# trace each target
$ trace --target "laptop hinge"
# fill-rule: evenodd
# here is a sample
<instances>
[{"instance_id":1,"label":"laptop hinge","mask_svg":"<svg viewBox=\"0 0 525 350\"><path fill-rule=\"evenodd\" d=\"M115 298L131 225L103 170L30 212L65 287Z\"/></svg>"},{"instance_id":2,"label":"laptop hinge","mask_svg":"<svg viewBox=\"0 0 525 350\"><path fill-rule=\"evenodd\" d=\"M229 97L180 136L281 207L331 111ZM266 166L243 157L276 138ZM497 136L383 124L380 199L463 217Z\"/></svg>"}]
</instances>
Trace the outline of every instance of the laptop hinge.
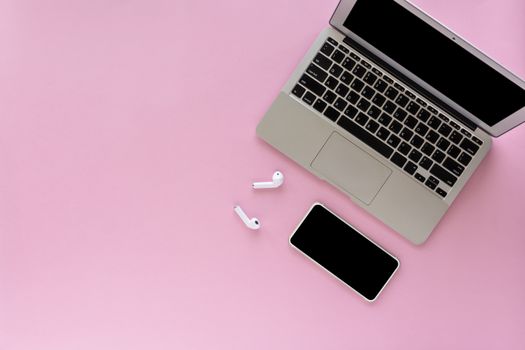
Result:
<instances>
[{"instance_id":1,"label":"laptop hinge","mask_svg":"<svg viewBox=\"0 0 525 350\"><path fill-rule=\"evenodd\" d=\"M453 116L468 128L473 131L477 128L476 124L442 101L418 84L414 82L393 67L361 45L351 38L345 36L344 43L356 49L394 76L410 87L415 90L440 108Z\"/></svg>"}]
</instances>

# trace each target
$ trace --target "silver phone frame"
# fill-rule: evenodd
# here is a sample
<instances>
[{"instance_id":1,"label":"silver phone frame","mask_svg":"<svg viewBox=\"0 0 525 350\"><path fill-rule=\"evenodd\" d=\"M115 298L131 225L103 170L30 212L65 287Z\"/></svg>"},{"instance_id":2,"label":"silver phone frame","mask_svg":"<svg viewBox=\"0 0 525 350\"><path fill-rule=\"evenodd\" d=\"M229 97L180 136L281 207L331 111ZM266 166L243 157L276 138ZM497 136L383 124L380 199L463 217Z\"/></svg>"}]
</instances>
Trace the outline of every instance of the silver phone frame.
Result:
<instances>
[{"instance_id":1,"label":"silver phone frame","mask_svg":"<svg viewBox=\"0 0 525 350\"><path fill-rule=\"evenodd\" d=\"M288 241L290 246L313 262L339 281L351 289L357 294L364 299L370 303L376 300L390 281L399 268L400 267L400 263L399 259L386 250L381 246L369 238L356 228L343 219L338 215L332 211L323 204L319 202L314 202L309 209L302 219L296 227L293 232L290 236ZM303 223L313 209L317 205L321 206L337 218L343 222L362 236L368 240L373 244L382 250L388 255L392 257L397 263L397 267L392 273L381 289L377 294L374 299L368 299L363 295L351 286L337 276L311 257L297 247L292 244L291 241L292 238L296 233L299 228Z\"/></svg>"},{"instance_id":2,"label":"silver phone frame","mask_svg":"<svg viewBox=\"0 0 525 350\"><path fill-rule=\"evenodd\" d=\"M412 73L345 27L343 24L357 0L341 0L330 20L330 24L339 31L354 40L415 82L473 122L479 127L491 135L497 137L519 125L525 121L525 106L512 114L506 117L497 124L490 126L472 114ZM455 42L470 53L494 69L508 79L520 87L525 90L525 81L520 78L496 62L478 49L419 8L405 0L392 0L400 5Z\"/></svg>"}]
</instances>

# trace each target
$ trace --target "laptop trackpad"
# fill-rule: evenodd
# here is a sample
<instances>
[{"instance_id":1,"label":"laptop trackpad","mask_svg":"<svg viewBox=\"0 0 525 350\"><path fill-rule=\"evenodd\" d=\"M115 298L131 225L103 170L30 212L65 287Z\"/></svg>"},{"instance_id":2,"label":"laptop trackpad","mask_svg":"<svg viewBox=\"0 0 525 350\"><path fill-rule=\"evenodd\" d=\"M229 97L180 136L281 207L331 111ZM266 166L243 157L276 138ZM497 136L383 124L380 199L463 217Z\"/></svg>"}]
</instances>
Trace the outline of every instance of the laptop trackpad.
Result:
<instances>
[{"instance_id":1,"label":"laptop trackpad","mask_svg":"<svg viewBox=\"0 0 525 350\"><path fill-rule=\"evenodd\" d=\"M334 131L311 164L311 166L328 179L366 204L370 204L390 175L392 171L363 150L339 134Z\"/></svg>"}]
</instances>

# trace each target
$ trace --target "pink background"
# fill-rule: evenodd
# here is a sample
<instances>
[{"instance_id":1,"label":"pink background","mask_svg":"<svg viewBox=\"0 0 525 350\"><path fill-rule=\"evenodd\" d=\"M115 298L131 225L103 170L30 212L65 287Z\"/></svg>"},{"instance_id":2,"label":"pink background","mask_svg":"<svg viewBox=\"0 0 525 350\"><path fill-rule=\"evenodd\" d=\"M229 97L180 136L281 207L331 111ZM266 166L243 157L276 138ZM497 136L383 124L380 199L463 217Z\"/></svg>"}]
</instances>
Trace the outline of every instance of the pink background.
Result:
<instances>
[{"instance_id":1,"label":"pink background","mask_svg":"<svg viewBox=\"0 0 525 350\"><path fill-rule=\"evenodd\" d=\"M139 0L2 0L0 10L0 350L155 349L525 349L525 225L522 202L525 197L525 127L517 128L495 141L493 149L426 244L415 247L352 203L346 197L292 163L255 136L255 127L303 54L328 22L338 0L243 1ZM288 236L310 205L317 200L325 203L400 258L402 267L375 304L369 304L288 246ZM525 2L521 0L419 0L415 2L523 78L525 74ZM286 175L285 186L275 191L254 192L250 181L269 179L276 168ZM247 230L233 213L232 204L238 203L264 223L259 233Z\"/></svg>"}]
</instances>

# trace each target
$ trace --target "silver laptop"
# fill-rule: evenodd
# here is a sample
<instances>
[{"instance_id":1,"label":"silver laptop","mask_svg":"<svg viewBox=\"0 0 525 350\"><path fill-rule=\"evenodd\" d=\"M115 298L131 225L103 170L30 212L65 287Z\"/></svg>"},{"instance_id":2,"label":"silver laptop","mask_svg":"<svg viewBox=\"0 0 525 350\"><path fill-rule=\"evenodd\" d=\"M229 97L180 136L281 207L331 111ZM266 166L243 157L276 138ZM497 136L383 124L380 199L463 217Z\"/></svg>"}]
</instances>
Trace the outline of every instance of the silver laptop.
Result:
<instances>
[{"instance_id":1,"label":"silver laptop","mask_svg":"<svg viewBox=\"0 0 525 350\"><path fill-rule=\"evenodd\" d=\"M426 240L492 146L490 138L499 136L525 121L525 82L489 58L455 34L411 4L402 0L341 0L330 21L330 27L322 32L297 67L262 120L257 127L258 136L312 173L341 190L363 208L415 244L421 244Z\"/></svg>"}]
</instances>

